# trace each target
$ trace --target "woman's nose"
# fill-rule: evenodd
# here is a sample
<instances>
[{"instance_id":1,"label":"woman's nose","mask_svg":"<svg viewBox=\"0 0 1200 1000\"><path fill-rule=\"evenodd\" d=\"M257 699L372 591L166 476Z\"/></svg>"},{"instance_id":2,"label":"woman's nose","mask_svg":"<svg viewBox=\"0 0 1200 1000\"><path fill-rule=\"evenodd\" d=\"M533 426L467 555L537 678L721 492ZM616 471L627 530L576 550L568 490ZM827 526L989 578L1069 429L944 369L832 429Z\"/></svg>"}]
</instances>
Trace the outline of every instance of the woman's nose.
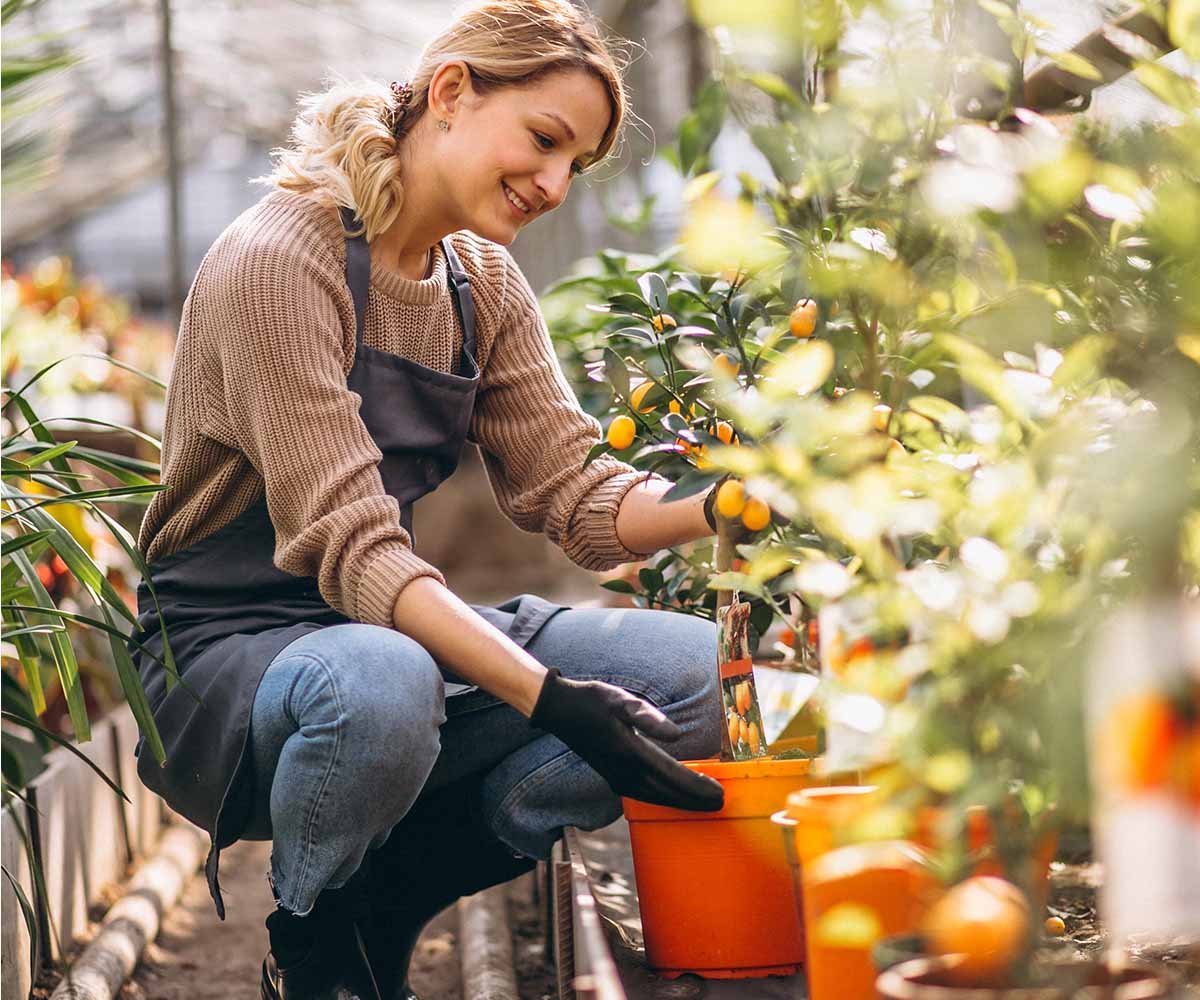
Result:
<instances>
[{"instance_id":1,"label":"woman's nose","mask_svg":"<svg viewBox=\"0 0 1200 1000\"><path fill-rule=\"evenodd\" d=\"M569 188L571 177L571 171L569 163L565 168L552 168L545 171L537 178L537 185L542 194L545 205L544 210L548 211L558 207L565 198Z\"/></svg>"}]
</instances>

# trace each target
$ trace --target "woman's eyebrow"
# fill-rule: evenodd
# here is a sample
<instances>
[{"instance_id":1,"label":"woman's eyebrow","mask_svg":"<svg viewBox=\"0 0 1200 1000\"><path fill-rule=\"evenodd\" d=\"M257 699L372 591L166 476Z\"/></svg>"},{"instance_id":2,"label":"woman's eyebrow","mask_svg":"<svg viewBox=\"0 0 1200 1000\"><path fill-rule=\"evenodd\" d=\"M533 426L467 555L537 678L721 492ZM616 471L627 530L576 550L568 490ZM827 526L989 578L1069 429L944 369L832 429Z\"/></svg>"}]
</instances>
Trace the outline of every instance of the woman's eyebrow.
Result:
<instances>
[{"instance_id":1,"label":"woman's eyebrow","mask_svg":"<svg viewBox=\"0 0 1200 1000\"><path fill-rule=\"evenodd\" d=\"M541 114L555 121L564 131L571 142L576 141L576 136L573 130L566 120L555 112L543 111ZM595 156L595 149L584 154L589 159Z\"/></svg>"}]
</instances>

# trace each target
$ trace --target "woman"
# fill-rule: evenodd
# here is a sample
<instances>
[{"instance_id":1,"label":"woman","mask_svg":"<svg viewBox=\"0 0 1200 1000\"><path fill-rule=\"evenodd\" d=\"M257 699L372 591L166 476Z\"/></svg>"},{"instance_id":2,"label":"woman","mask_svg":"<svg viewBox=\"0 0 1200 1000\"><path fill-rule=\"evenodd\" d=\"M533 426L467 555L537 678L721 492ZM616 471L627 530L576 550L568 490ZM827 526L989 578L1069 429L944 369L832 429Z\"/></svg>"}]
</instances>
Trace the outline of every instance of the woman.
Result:
<instances>
[{"instance_id":1,"label":"woman","mask_svg":"<svg viewBox=\"0 0 1200 1000\"><path fill-rule=\"evenodd\" d=\"M711 533L704 497L660 505L669 483L606 457L582 466L600 428L580 408L561 374L532 291L505 248L527 224L561 204L575 175L611 151L626 101L617 67L592 21L566 0L493 0L468 11L426 49L408 85L340 85L306 100L289 150L278 151L272 191L219 236L199 269L185 308L169 390L163 446L163 491L150 504L139 538L152 586L139 588L143 676L168 757L161 769L140 753L141 780L213 836L207 871L218 913L224 913L217 877L218 850L241 838L272 838L271 881L275 897L261 992L271 998L405 996L408 956L424 922L458 896L507 880L545 856L565 825L595 828L617 818L621 794L685 808L719 809L721 788L675 761L714 754L719 744L711 624L662 612L563 608L527 594L499 608L467 607L413 550L411 505L452 473L465 440L479 444L500 509L525 530L546 532L576 563L596 571ZM159 611L183 682L167 685Z\"/></svg>"}]
</instances>

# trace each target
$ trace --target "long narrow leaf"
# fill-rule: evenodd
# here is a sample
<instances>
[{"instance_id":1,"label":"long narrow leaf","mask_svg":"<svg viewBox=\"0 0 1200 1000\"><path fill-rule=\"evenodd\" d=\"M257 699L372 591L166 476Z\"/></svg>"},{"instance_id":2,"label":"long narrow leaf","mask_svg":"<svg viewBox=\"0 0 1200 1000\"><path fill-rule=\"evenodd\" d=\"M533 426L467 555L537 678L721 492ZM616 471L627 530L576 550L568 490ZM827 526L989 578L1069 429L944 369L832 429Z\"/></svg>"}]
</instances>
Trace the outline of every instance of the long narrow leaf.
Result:
<instances>
[{"instance_id":1,"label":"long narrow leaf","mask_svg":"<svg viewBox=\"0 0 1200 1000\"><path fill-rule=\"evenodd\" d=\"M5 640L10 640L18 636L30 634L41 634L59 631L63 631L63 627L50 624L40 624L42 625L27 626L14 629L5 629L4 636Z\"/></svg>"},{"instance_id":2,"label":"long narrow leaf","mask_svg":"<svg viewBox=\"0 0 1200 1000\"><path fill-rule=\"evenodd\" d=\"M22 672L26 680L33 709L39 715L45 711L47 706L41 676L41 665L44 659L43 653L37 642L29 635L16 634L13 638L13 643L17 650ZM33 633L35 637L40 637L40 633Z\"/></svg>"},{"instance_id":3,"label":"long narrow leaf","mask_svg":"<svg viewBox=\"0 0 1200 1000\"><path fill-rule=\"evenodd\" d=\"M29 429L38 440L53 447L58 443L49 430L44 427L29 403L21 394L10 391L8 402L16 406L26 421ZM49 463L57 470L65 474L71 473L71 469L65 458L60 456Z\"/></svg>"},{"instance_id":4,"label":"long narrow leaf","mask_svg":"<svg viewBox=\"0 0 1200 1000\"><path fill-rule=\"evenodd\" d=\"M90 726L79 678L77 661L69 639L65 634L58 633L48 636L60 681L77 738L82 742L90 738ZM8 608L38 615L50 615L61 614L43 585L33 565L22 552L13 556L20 568L34 596L36 607L25 607L9 604Z\"/></svg>"},{"instance_id":5,"label":"long narrow leaf","mask_svg":"<svg viewBox=\"0 0 1200 1000\"><path fill-rule=\"evenodd\" d=\"M2 554L7 555L35 544L51 536L49 531L34 531L10 538L6 535L3 540Z\"/></svg>"},{"instance_id":6,"label":"long narrow leaf","mask_svg":"<svg viewBox=\"0 0 1200 1000\"><path fill-rule=\"evenodd\" d=\"M110 647L124 693L149 748L160 765L165 761L165 751L158 731L138 672L130 656L123 640L116 637L114 628L109 634ZM110 626L114 625L108 609L101 608L106 620Z\"/></svg>"},{"instance_id":7,"label":"long narrow leaf","mask_svg":"<svg viewBox=\"0 0 1200 1000\"><path fill-rule=\"evenodd\" d=\"M163 665L167 675L167 689L171 691L179 676L168 637L166 625L152 580L152 575L135 541L122 525L109 515L98 508L92 508L95 515L105 524L129 557L145 584L153 602L159 622L160 632L163 642L163 659L158 661Z\"/></svg>"},{"instance_id":8,"label":"long narrow leaf","mask_svg":"<svg viewBox=\"0 0 1200 1000\"><path fill-rule=\"evenodd\" d=\"M67 565L71 572L98 604L106 603L117 609L130 623L134 623L136 618L104 574L73 536L53 518L42 510L25 508L24 501L10 497L11 490L6 484L0 484L0 490L5 498L22 506L22 512L41 530L48 530L54 533L53 547Z\"/></svg>"},{"instance_id":9,"label":"long narrow leaf","mask_svg":"<svg viewBox=\"0 0 1200 1000\"><path fill-rule=\"evenodd\" d=\"M40 607L20 605L10 603L5 605L6 609L40 614L58 617L64 620L87 626L130 642L156 662L165 667L163 661L148 649L145 645L130 637L126 637L120 629L93 618L79 614L65 611L55 607L44 608ZM176 674L177 679L182 683L183 678ZM193 695L199 700L199 695Z\"/></svg>"},{"instance_id":10,"label":"long narrow leaf","mask_svg":"<svg viewBox=\"0 0 1200 1000\"><path fill-rule=\"evenodd\" d=\"M161 443L151 435L130 426L94 418L75 416L57 416L40 419L36 422L42 427L53 422L61 422L80 423L104 427L109 429L121 431L137 438L151 445L157 449L161 449ZM31 423L29 429L34 428Z\"/></svg>"},{"instance_id":11,"label":"long narrow leaf","mask_svg":"<svg viewBox=\"0 0 1200 1000\"><path fill-rule=\"evenodd\" d=\"M0 871L8 881L18 901L25 924L30 943L30 982L36 981L40 964L39 944L40 940L38 929L36 912L16 878L10 872L7 867L0 866Z\"/></svg>"},{"instance_id":12,"label":"long narrow leaf","mask_svg":"<svg viewBox=\"0 0 1200 1000\"><path fill-rule=\"evenodd\" d=\"M149 493L161 492L161 487L154 485L144 487L116 487L108 489L68 493L61 496L37 499L39 495L15 491L7 495L31 501L21 507L19 512L0 514L0 520L5 520L18 514L46 507L92 500L125 501L131 497Z\"/></svg>"},{"instance_id":13,"label":"long narrow leaf","mask_svg":"<svg viewBox=\"0 0 1200 1000\"><path fill-rule=\"evenodd\" d=\"M49 463L70 451L78 444L78 440L71 440L62 443L55 447L47 448L38 452L22 463L28 468L30 468Z\"/></svg>"}]
</instances>

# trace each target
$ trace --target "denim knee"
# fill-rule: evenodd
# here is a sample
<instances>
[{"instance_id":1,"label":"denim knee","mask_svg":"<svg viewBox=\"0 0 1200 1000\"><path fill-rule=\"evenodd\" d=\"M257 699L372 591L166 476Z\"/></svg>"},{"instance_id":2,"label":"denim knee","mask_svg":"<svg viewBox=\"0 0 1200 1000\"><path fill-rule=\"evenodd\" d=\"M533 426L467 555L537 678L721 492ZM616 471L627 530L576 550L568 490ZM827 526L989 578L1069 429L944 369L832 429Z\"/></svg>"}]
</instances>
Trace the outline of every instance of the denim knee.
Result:
<instances>
[{"instance_id":1,"label":"denim knee","mask_svg":"<svg viewBox=\"0 0 1200 1000\"><path fill-rule=\"evenodd\" d=\"M337 728L338 756L347 764L340 777L350 789L372 790L376 796L388 788L400 789L415 781L417 791L440 752L440 727L444 721L444 682L435 661L423 647L400 632L362 623L352 623L321 630L319 641L294 643L285 654L309 661L291 688L288 710L297 723L310 727L305 721L321 719Z\"/></svg>"}]
</instances>

